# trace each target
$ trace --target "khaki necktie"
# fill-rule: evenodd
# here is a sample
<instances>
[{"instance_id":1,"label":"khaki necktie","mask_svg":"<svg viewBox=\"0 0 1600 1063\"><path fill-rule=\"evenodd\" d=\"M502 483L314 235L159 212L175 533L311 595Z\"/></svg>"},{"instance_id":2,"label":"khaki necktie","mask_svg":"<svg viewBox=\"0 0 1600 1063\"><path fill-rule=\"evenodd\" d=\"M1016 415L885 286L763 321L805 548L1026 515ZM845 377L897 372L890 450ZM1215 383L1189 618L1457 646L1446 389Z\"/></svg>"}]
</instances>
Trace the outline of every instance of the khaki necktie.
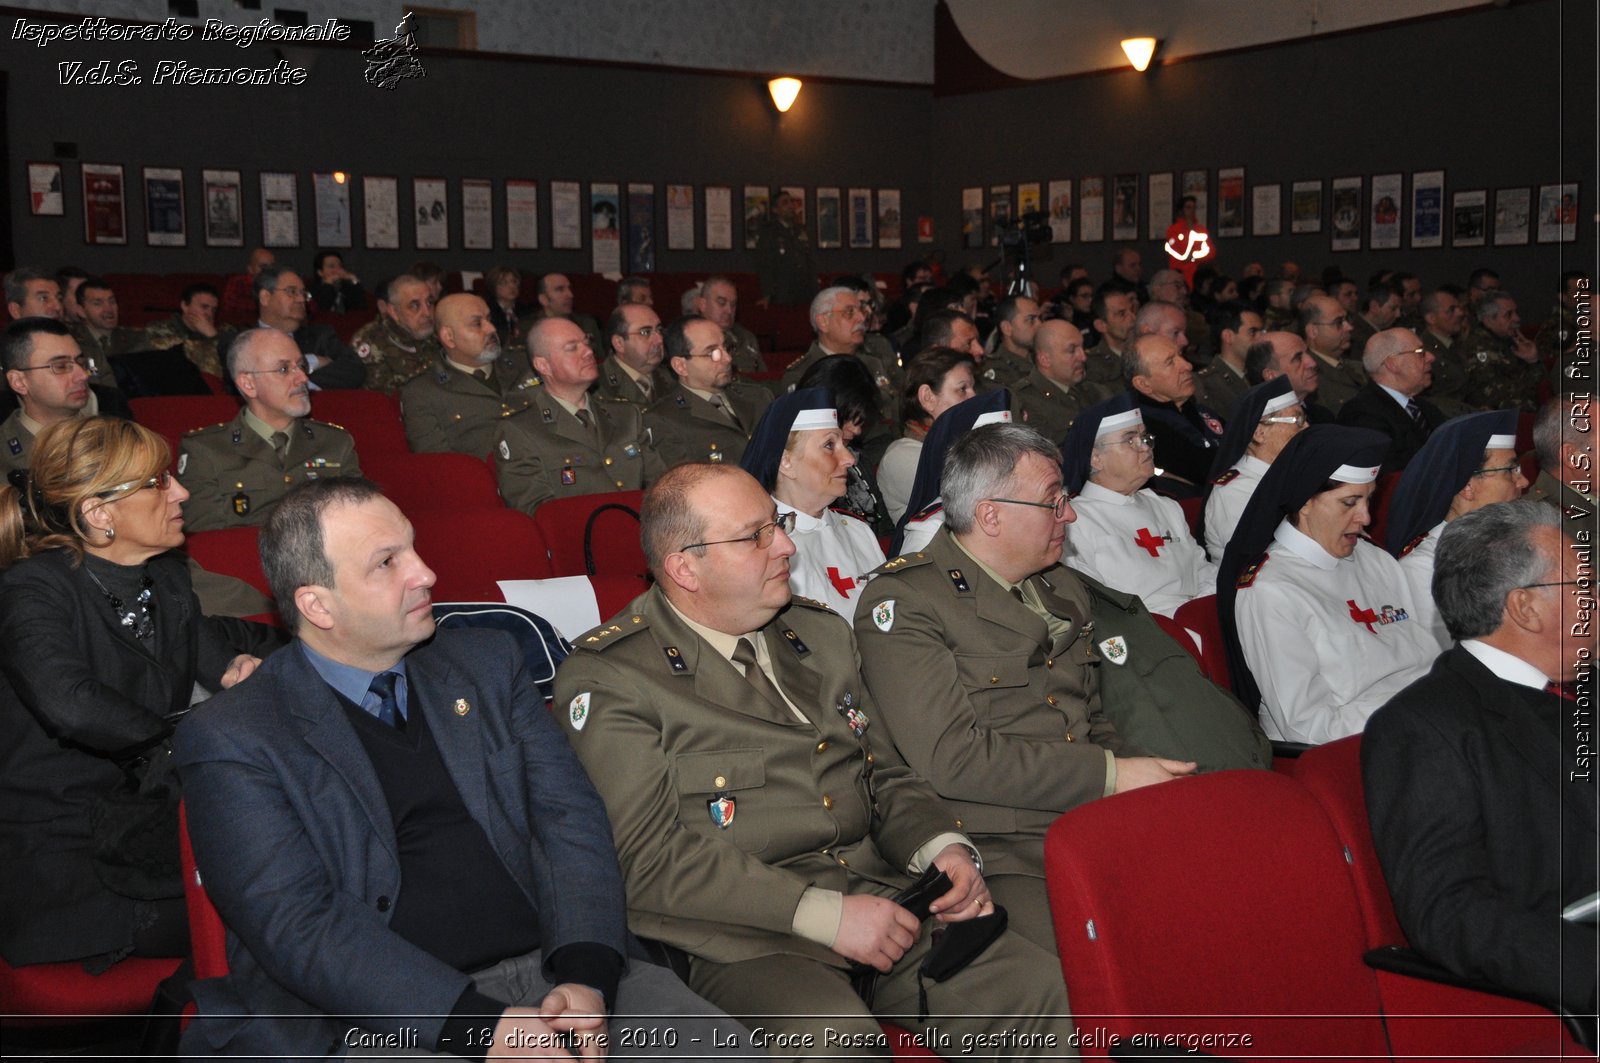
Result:
<instances>
[{"instance_id":1,"label":"khaki necktie","mask_svg":"<svg viewBox=\"0 0 1600 1063\"><path fill-rule=\"evenodd\" d=\"M589 410L585 409L580 409L575 412L576 417L580 423L587 431L595 442L596 446L599 447L599 436L596 423Z\"/></svg>"},{"instance_id":2,"label":"khaki necktie","mask_svg":"<svg viewBox=\"0 0 1600 1063\"><path fill-rule=\"evenodd\" d=\"M781 693L768 677L759 664L752 644L748 638L739 638L732 660L744 667L745 678L756 691L777 710L785 716L793 715Z\"/></svg>"},{"instance_id":3,"label":"khaki necktie","mask_svg":"<svg viewBox=\"0 0 1600 1063\"><path fill-rule=\"evenodd\" d=\"M712 404L720 409L734 427L742 432L744 429L742 423L733 409L732 405L728 402L724 396L718 395L711 399Z\"/></svg>"},{"instance_id":4,"label":"khaki necktie","mask_svg":"<svg viewBox=\"0 0 1600 1063\"><path fill-rule=\"evenodd\" d=\"M281 431L273 433L270 439L270 443L273 448L280 465L286 460L290 441L287 433Z\"/></svg>"}]
</instances>

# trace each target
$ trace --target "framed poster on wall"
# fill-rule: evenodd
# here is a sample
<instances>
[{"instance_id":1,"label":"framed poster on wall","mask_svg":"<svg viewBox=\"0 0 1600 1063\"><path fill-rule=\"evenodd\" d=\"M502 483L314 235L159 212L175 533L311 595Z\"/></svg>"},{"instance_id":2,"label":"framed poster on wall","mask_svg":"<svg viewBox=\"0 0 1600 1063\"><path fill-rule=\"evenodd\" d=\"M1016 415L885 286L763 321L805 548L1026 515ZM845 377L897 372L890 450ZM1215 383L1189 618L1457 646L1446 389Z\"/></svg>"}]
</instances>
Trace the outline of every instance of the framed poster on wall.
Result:
<instances>
[{"instance_id":1,"label":"framed poster on wall","mask_svg":"<svg viewBox=\"0 0 1600 1063\"><path fill-rule=\"evenodd\" d=\"M900 189L885 189L877 190L877 208L878 242L881 248L893 249L902 247L902 222Z\"/></svg>"},{"instance_id":2,"label":"framed poster on wall","mask_svg":"<svg viewBox=\"0 0 1600 1063\"><path fill-rule=\"evenodd\" d=\"M1104 189L1105 185L1103 177L1085 177L1080 180L1079 218L1080 238L1083 242L1097 242L1104 239Z\"/></svg>"},{"instance_id":3,"label":"framed poster on wall","mask_svg":"<svg viewBox=\"0 0 1600 1063\"><path fill-rule=\"evenodd\" d=\"M463 247L470 250L487 250L494 248L493 223L493 188L491 180L478 178L462 178L461 184L462 227Z\"/></svg>"},{"instance_id":4,"label":"framed poster on wall","mask_svg":"<svg viewBox=\"0 0 1600 1063\"><path fill-rule=\"evenodd\" d=\"M297 180L295 173L262 171L260 176L263 246L270 248L295 248L300 247Z\"/></svg>"},{"instance_id":5,"label":"framed poster on wall","mask_svg":"<svg viewBox=\"0 0 1600 1063\"><path fill-rule=\"evenodd\" d=\"M1139 218L1139 174L1116 174L1113 183L1112 229L1114 238L1120 240L1138 240Z\"/></svg>"},{"instance_id":6,"label":"framed poster on wall","mask_svg":"<svg viewBox=\"0 0 1600 1063\"><path fill-rule=\"evenodd\" d=\"M1251 190L1252 194L1252 219L1251 228L1253 236L1279 236L1282 230L1281 185L1274 183L1253 186Z\"/></svg>"},{"instance_id":7,"label":"framed poster on wall","mask_svg":"<svg viewBox=\"0 0 1600 1063\"><path fill-rule=\"evenodd\" d=\"M836 187L819 187L816 192L817 246L823 249L831 249L840 248L843 243L843 215L841 190Z\"/></svg>"},{"instance_id":8,"label":"framed poster on wall","mask_svg":"<svg viewBox=\"0 0 1600 1063\"><path fill-rule=\"evenodd\" d=\"M447 182L446 178L428 177L417 177L413 179L414 197L415 247L420 250L437 250L448 249L450 245Z\"/></svg>"},{"instance_id":9,"label":"framed poster on wall","mask_svg":"<svg viewBox=\"0 0 1600 1063\"><path fill-rule=\"evenodd\" d=\"M1220 237L1243 237L1245 230L1245 171L1243 167L1233 167L1218 170L1218 214L1216 235Z\"/></svg>"},{"instance_id":10,"label":"framed poster on wall","mask_svg":"<svg viewBox=\"0 0 1600 1063\"><path fill-rule=\"evenodd\" d=\"M694 215L695 186L691 184L667 184L666 189L666 224L667 228L666 245L669 250L695 250Z\"/></svg>"},{"instance_id":11,"label":"framed poster on wall","mask_svg":"<svg viewBox=\"0 0 1600 1063\"><path fill-rule=\"evenodd\" d=\"M1401 243L1403 188L1403 175L1399 173L1373 175L1370 199L1369 248L1375 250L1399 248Z\"/></svg>"},{"instance_id":12,"label":"framed poster on wall","mask_svg":"<svg viewBox=\"0 0 1600 1063\"><path fill-rule=\"evenodd\" d=\"M181 168L143 167L143 174L146 239L148 246L182 247L187 245L187 236L183 173Z\"/></svg>"},{"instance_id":13,"label":"framed poster on wall","mask_svg":"<svg viewBox=\"0 0 1600 1063\"><path fill-rule=\"evenodd\" d=\"M1538 201L1537 238L1538 243L1575 242L1579 192L1578 183L1540 185Z\"/></svg>"},{"instance_id":14,"label":"framed poster on wall","mask_svg":"<svg viewBox=\"0 0 1600 1063\"><path fill-rule=\"evenodd\" d=\"M603 274L620 275L622 264L620 190L617 183L590 183L590 209L589 213L593 272Z\"/></svg>"},{"instance_id":15,"label":"framed poster on wall","mask_svg":"<svg viewBox=\"0 0 1600 1063\"><path fill-rule=\"evenodd\" d=\"M398 177L383 175L370 175L363 178L363 213L365 229L364 245L370 249L398 249L400 245L398 194Z\"/></svg>"},{"instance_id":16,"label":"framed poster on wall","mask_svg":"<svg viewBox=\"0 0 1600 1063\"><path fill-rule=\"evenodd\" d=\"M574 181L551 181L552 247L558 249L577 249L582 247L581 214L581 188L579 183Z\"/></svg>"},{"instance_id":17,"label":"framed poster on wall","mask_svg":"<svg viewBox=\"0 0 1600 1063\"><path fill-rule=\"evenodd\" d=\"M849 212L849 247L854 248L871 248L873 244L873 229L872 194L869 188L850 188L847 193Z\"/></svg>"},{"instance_id":18,"label":"framed poster on wall","mask_svg":"<svg viewBox=\"0 0 1600 1063\"><path fill-rule=\"evenodd\" d=\"M1414 248L1433 248L1442 246L1444 230L1444 204L1443 197L1445 174L1443 170L1416 172L1412 174L1412 204L1410 245Z\"/></svg>"},{"instance_id":19,"label":"framed poster on wall","mask_svg":"<svg viewBox=\"0 0 1600 1063\"><path fill-rule=\"evenodd\" d=\"M1357 176L1332 179L1330 190L1330 226L1331 240L1330 247L1332 251L1359 251L1361 247L1361 235L1363 215L1361 200L1363 178Z\"/></svg>"},{"instance_id":20,"label":"framed poster on wall","mask_svg":"<svg viewBox=\"0 0 1600 1063\"><path fill-rule=\"evenodd\" d=\"M507 245L511 250L537 249L539 245L538 203L538 181L524 179L506 179L504 192L507 227Z\"/></svg>"},{"instance_id":21,"label":"framed poster on wall","mask_svg":"<svg viewBox=\"0 0 1600 1063\"><path fill-rule=\"evenodd\" d=\"M1480 247L1485 245L1487 228L1486 206L1487 200L1485 189L1455 192L1452 198L1452 247Z\"/></svg>"},{"instance_id":22,"label":"framed poster on wall","mask_svg":"<svg viewBox=\"0 0 1600 1063\"><path fill-rule=\"evenodd\" d=\"M348 248L352 246L351 212L348 179L344 173L312 173L317 246L328 248Z\"/></svg>"},{"instance_id":23,"label":"framed poster on wall","mask_svg":"<svg viewBox=\"0 0 1600 1063\"><path fill-rule=\"evenodd\" d=\"M655 187L653 183L629 183L627 187L628 271L633 274L654 272L656 265L655 215Z\"/></svg>"},{"instance_id":24,"label":"framed poster on wall","mask_svg":"<svg viewBox=\"0 0 1600 1063\"><path fill-rule=\"evenodd\" d=\"M1322 229L1322 211L1323 183L1321 179L1294 181L1291 188L1291 232L1296 234L1307 233L1319 233Z\"/></svg>"},{"instance_id":25,"label":"framed poster on wall","mask_svg":"<svg viewBox=\"0 0 1600 1063\"><path fill-rule=\"evenodd\" d=\"M34 216L64 216L63 170L59 163L47 162L29 162L27 166L29 190L30 213Z\"/></svg>"},{"instance_id":26,"label":"framed poster on wall","mask_svg":"<svg viewBox=\"0 0 1600 1063\"><path fill-rule=\"evenodd\" d=\"M731 250L733 246L733 223L732 190L730 186L708 185L705 190L705 245L708 250Z\"/></svg>"},{"instance_id":27,"label":"framed poster on wall","mask_svg":"<svg viewBox=\"0 0 1600 1063\"><path fill-rule=\"evenodd\" d=\"M1498 189L1496 193L1494 215L1494 246L1511 246L1526 245L1529 241L1529 227L1531 208L1531 191L1526 187Z\"/></svg>"},{"instance_id":28,"label":"framed poster on wall","mask_svg":"<svg viewBox=\"0 0 1600 1063\"><path fill-rule=\"evenodd\" d=\"M120 164L81 163L81 173L85 231L85 242L91 245L123 245L127 244L124 170Z\"/></svg>"},{"instance_id":29,"label":"framed poster on wall","mask_svg":"<svg viewBox=\"0 0 1600 1063\"><path fill-rule=\"evenodd\" d=\"M1073 215L1073 182L1069 179L1048 181L1049 217L1053 242L1063 243L1072 241Z\"/></svg>"},{"instance_id":30,"label":"framed poster on wall","mask_svg":"<svg viewBox=\"0 0 1600 1063\"><path fill-rule=\"evenodd\" d=\"M203 169L201 173L202 180L205 245L209 247L242 247L244 241L241 173L237 170Z\"/></svg>"},{"instance_id":31,"label":"framed poster on wall","mask_svg":"<svg viewBox=\"0 0 1600 1063\"><path fill-rule=\"evenodd\" d=\"M984 241L983 191L981 187L969 187L962 190L962 246L969 249L982 248Z\"/></svg>"}]
</instances>

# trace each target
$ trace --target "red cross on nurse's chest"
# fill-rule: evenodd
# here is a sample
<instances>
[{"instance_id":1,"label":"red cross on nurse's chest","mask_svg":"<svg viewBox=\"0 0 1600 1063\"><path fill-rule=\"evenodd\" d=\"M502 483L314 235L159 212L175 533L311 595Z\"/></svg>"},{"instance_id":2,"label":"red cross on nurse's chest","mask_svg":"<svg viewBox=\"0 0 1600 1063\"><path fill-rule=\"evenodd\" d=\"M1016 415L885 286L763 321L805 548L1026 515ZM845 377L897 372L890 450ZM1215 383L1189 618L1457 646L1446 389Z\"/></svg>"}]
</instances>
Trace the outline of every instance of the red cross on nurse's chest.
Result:
<instances>
[{"instance_id":1,"label":"red cross on nurse's chest","mask_svg":"<svg viewBox=\"0 0 1600 1063\"><path fill-rule=\"evenodd\" d=\"M1159 548L1167 543L1167 539L1161 536L1152 535L1148 528L1138 528L1138 533L1134 539L1134 544L1146 550L1151 557L1159 557Z\"/></svg>"},{"instance_id":2,"label":"red cross on nurse's chest","mask_svg":"<svg viewBox=\"0 0 1600 1063\"><path fill-rule=\"evenodd\" d=\"M1364 624L1370 633L1375 633L1374 624L1379 618L1376 612L1370 608L1363 609L1358 607L1354 599L1349 599L1347 602L1350 618L1357 623Z\"/></svg>"}]
</instances>

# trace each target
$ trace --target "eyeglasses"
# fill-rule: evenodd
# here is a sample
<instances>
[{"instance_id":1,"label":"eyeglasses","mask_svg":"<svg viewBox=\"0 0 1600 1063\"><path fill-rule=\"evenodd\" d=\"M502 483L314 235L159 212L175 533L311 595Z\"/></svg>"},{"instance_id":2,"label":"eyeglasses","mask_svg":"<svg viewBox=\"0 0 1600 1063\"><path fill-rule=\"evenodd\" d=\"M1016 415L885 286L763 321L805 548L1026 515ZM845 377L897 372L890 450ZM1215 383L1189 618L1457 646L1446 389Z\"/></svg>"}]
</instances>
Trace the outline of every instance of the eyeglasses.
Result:
<instances>
[{"instance_id":1,"label":"eyeglasses","mask_svg":"<svg viewBox=\"0 0 1600 1063\"><path fill-rule=\"evenodd\" d=\"M1348 316L1339 316L1327 322L1311 322L1311 324L1321 327L1336 328L1343 328L1349 324L1349 320Z\"/></svg>"},{"instance_id":2,"label":"eyeglasses","mask_svg":"<svg viewBox=\"0 0 1600 1063\"><path fill-rule=\"evenodd\" d=\"M626 333L626 335L634 335L648 339L658 334L664 332L664 327L660 326L645 326L636 330L632 330Z\"/></svg>"},{"instance_id":3,"label":"eyeglasses","mask_svg":"<svg viewBox=\"0 0 1600 1063\"><path fill-rule=\"evenodd\" d=\"M1051 510L1057 520L1065 517L1070 508L1069 500L1066 494L1062 491L1053 502L1040 502L1003 498L991 498L986 501L1020 505Z\"/></svg>"},{"instance_id":4,"label":"eyeglasses","mask_svg":"<svg viewBox=\"0 0 1600 1063\"><path fill-rule=\"evenodd\" d=\"M1137 450L1148 450L1152 449L1155 441L1154 436L1147 434L1142 434L1103 443L1098 442L1093 445L1097 449L1125 445Z\"/></svg>"},{"instance_id":5,"label":"eyeglasses","mask_svg":"<svg viewBox=\"0 0 1600 1063\"><path fill-rule=\"evenodd\" d=\"M830 313L840 315L848 319L867 316L868 310L858 305L852 305L828 311Z\"/></svg>"},{"instance_id":6,"label":"eyeglasses","mask_svg":"<svg viewBox=\"0 0 1600 1063\"><path fill-rule=\"evenodd\" d=\"M1304 413L1290 417L1284 416L1279 416L1263 417L1259 423L1264 425L1267 424L1279 424L1301 426L1308 424L1308 418Z\"/></svg>"},{"instance_id":7,"label":"eyeglasses","mask_svg":"<svg viewBox=\"0 0 1600 1063\"><path fill-rule=\"evenodd\" d=\"M54 358L42 365L22 368L15 371L27 372L47 370L54 375L64 375L70 372L74 366L89 373L93 364L89 357L82 355L70 358L66 357Z\"/></svg>"},{"instance_id":8,"label":"eyeglasses","mask_svg":"<svg viewBox=\"0 0 1600 1063\"><path fill-rule=\"evenodd\" d=\"M711 346L703 352L692 352L685 356L691 359L696 358L705 358L714 361L721 361L730 358L725 347L719 344Z\"/></svg>"},{"instance_id":9,"label":"eyeglasses","mask_svg":"<svg viewBox=\"0 0 1600 1063\"><path fill-rule=\"evenodd\" d=\"M273 368L258 370L249 370L239 371L246 375L278 375L286 378L296 371L309 376L310 370L309 364L304 358L295 362L284 362Z\"/></svg>"},{"instance_id":10,"label":"eyeglasses","mask_svg":"<svg viewBox=\"0 0 1600 1063\"><path fill-rule=\"evenodd\" d=\"M1486 467L1476 471L1471 476L1476 477L1507 473L1513 474L1520 471L1520 464L1516 463L1512 463L1506 465L1494 467Z\"/></svg>"},{"instance_id":11,"label":"eyeglasses","mask_svg":"<svg viewBox=\"0 0 1600 1063\"><path fill-rule=\"evenodd\" d=\"M307 289L296 287L281 287L273 290L274 294L283 294L288 296L293 299L311 300L311 294Z\"/></svg>"},{"instance_id":12,"label":"eyeglasses","mask_svg":"<svg viewBox=\"0 0 1600 1063\"><path fill-rule=\"evenodd\" d=\"M1403 350L1396 352L1389 357L1393 358L1415 356L1425 359L1428 353L1425 347L1420 346L1416 348Z\"/></svg>"},{"instance_id":13,"label":"eyeglasses","mask_svg":"<svg viewBox=\"0 0 1600 1063\"><path fill-rule=\"evenodd\" d=\"M792 535L796 521L796 513L792 510L777 516L774 521L762 525L749 535L732 539L702 542L687 545L680 548L680 552L715 545L751 542L757 550L769 549L774 540L777 531L781 528L786 535Z\"/></svg>"},{"instance_id":14,"label":"eyeglasses","mask_svg":"<svg viewBox=\"0 0 1600 1063\"><path fill-rule=\"evenodd\" d=\"M1554 581L1522 585L1520 589L1533 589L1547 587L1574 586L1587 589L1593 585L1593 580L1589 578L1581 578L1576 580Z\"/></svg>"},{"instance_id":15,"label":"eyeglasses","mask_svg":"<svg viewBox=\"0 0 1600 1063\"><path fill-rule=\"evenodd\" d=\"M143 481L130 481L110 488L98 494L101 499L113 500L114 496L124 496L144 489L153 488L163 492L169 488L172 481L171 471L163 470L155 476Z\"/></svg>"}]
</instances>

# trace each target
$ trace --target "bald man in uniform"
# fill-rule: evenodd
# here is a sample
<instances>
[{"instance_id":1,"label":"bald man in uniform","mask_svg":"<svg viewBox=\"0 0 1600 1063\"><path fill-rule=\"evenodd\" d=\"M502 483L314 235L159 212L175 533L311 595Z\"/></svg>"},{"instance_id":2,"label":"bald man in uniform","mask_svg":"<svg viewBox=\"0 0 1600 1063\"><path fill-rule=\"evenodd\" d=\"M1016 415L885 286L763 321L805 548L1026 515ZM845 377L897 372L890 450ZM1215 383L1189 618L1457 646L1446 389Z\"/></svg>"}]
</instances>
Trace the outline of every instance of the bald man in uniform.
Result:
<instances>
[{"instance_id":1,"label":"bald man in uniform","mask_svg":"<svg viewBox=\"0 0 1600 1063\"><path fill-rule=\"evenodd\" d=\"M176 468L191 496L183 507L186 530L191 532L263 524L282 498L297 484L325 477L361 475L353 438L340 427L310 419L311 404L304 357L291 337L278 329L260 328L243 331L227 351L230 376L246 403L232 420L185 434Z\"/></svg>"},{"instance_id":2,"label":"bald man in uniform","mask_svg":"<svg viewBox=\"0 0 1600 1063\"><path fill-rule=\"evenodd\" d=\"M644 488L665 470L644 426L642 413L631 403L594 396L588 391L599 373L595 355L581 327L566 318L546 317L533 322L527 335L532 364L544 384L533 392L529 412L503 421L496 447L496 468L500 491L507 503L531 515L539 505L554 498Z\"/></svg>"},{"instance_id":3,"label":"bald man in uniform","mask_svg":"<svg viewBox=\"0 0 1600 1063\"><path fill-rule=\"evenodd\" d=\"M772 398L766 388L734 380L735 367L726 345L726 331L705 318L692 314L665 327L665 352L678 384L645 413L645 423L666 467L692 461L739 463L751 436Z\"/></svg>"},{"instance_id":4,"label":"bald man in uniform","mask_svg":"<svg viewBox=\"0 0 1600 1063\"><path fill-rule=\"evenodd\" d=\"M442 354L428 370L402 387L400 397L407 437L413 452L457 452L485 458L494 448L502 422L531 409L540 379L525 365L517 365L514 355L503 352L486 303L476 295L458 292L439 301L434 314Z\"/></svg>"},{"instance_id":5,"label":"bald man in uniform","mask_svg":"<svg viewBox=\"0 0 1600 1063\"><path fill-rule=\"evenodd\" d=\"M1084 408L1110 396L1104 388L1086 380L1086 353L1083 347L1081 330L1068 320L1059 319L1041 323L1034 339L1035 366L1026 377L1011 388L1016 421L1027 425L1059 446L1074 420Z\"/></svg>"}]
</instances>

